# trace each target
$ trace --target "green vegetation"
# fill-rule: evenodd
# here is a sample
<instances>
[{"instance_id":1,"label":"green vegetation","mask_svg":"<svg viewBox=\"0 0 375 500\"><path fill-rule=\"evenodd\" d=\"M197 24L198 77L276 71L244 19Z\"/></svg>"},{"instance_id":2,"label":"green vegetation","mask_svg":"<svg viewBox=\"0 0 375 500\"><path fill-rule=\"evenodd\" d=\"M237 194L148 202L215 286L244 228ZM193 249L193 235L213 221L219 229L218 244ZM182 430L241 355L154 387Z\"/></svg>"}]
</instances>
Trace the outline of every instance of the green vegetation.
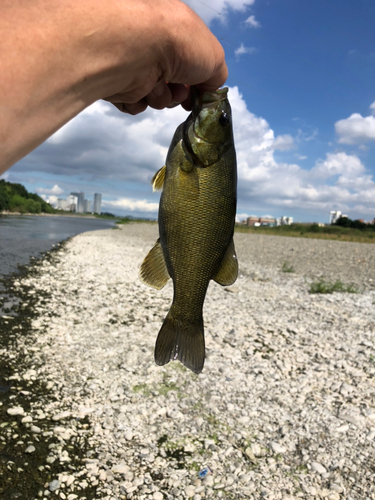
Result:
<instances>
[{"instance_id":1,"label":"green vegetation","mask_svg":"<svg viewBox=\"0 0 375 500\"><path fill-rule=\"evenodd\" d=\"M288 262L284 262L282 266L281 271L287 273L294 273L295 271L294 267Z\"/></svg>"},{"instance_id":2,"label":"green vegetation","mask_svg":"<svg viewBox=\"0 0 375 500\"><path fill-rule=\"evenodd\" d=\"M349 218L340 216L339 218L334 225L337 226L347 228L358 229L364 231L375 231L375 224L367 224L360 220L352 220Z\"/></svg>"},{"instance_id":3,"label":"green vegetation","mask_svg":"<svg viewBox=\"0 0 375 500\"><path fill-rule=\"evenodd\" d=\"M346 241L368 243L375 243L375 224L363 224L365 228L359 228L359 226L345 227L338 225L329 225L321 227L317 224L309 224L296 223L289 225L271 227L263 226L257 227L241 225L236 225L235 230L236 232L264 234L277 236L298 237L321 239L329 239L341 241Z\"/></svg>"},{"instance_id":4,"label":"green vegetation","mask_svg":"<svg viewBox=\"0 0 375 500\"><path fill-rule=\"evenodd\" d=\"M340 280L333 282L326 281L323 279L321 279L317 282L311 283L309 291L310 293L321 294L325 294L337 292L348 293L359 293L359 290L353 285L347 285L343 284Z\"/></svg>"},{"instance_id":5,"label":"green vegetation","mask_svg":"<svg viewBox=\"0 0 375 500\"><path fill-rule=\"evenodd\" d=\"M46 202L39 196L37 194L29 193L23 185L8 182L2 179L0 182L0 212L4 211L39 214L40 213L55 213L54 209L50 204Z\"/></svg>"}]
</instances>

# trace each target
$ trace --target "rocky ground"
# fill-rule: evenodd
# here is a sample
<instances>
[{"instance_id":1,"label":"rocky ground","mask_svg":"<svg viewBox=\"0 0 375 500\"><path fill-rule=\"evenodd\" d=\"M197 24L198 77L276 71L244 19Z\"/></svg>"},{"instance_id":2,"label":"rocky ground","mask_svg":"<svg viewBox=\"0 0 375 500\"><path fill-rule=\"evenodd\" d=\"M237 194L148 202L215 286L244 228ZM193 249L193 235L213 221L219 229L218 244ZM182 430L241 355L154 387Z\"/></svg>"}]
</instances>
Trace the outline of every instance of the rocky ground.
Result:
<instances>
[{"instance_id":1,"label":"rocky ground","mask_svg":"<svg viewBox=\"0 0 375 500\"><path fill-rule=\"evenodd\" d=\"M47 498L76 499L242 499L290 500L295 499L362 500L375 498L375 249L373 245L240 234L235 239L240 265L240 276L235 284L227 289L211 283L204 308L207 354L204 371L198 376L185 369L178 361L159 368L153 361L154 341L171 302L172 284L159 291L144 286L137 277L140 264L158 235L156 225L130 224L119 229L80 234L35 265L27 274L11 278L2 297L0 407L0 497L30 500ZM310 294L310 283L322 279L354 284L359 293ZM207 465L212 472L202 479L198 473Z\"/></svg>"}]
</instances>

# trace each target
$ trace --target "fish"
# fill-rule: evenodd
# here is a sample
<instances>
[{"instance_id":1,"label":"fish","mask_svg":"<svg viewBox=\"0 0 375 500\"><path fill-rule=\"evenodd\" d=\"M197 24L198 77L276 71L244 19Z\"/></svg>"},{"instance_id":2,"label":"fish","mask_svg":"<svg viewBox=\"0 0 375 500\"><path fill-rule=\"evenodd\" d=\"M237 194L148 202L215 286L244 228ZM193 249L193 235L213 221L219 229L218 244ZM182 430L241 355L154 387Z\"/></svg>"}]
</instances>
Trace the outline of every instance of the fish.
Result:
<instances>
[{"instance_id":1,"label":"fish","mask_svg":"<svg viewBox=\"0 0 375 500\"><path fill-rule=\"evenodd\" d=\"M152 183L154 190L162 190L158 213L159 238L142 263L140 270L140 279L146 284L157 289L162 289L171 277L173 284L173 302L157 336L154 354L156 364L162 366L173 360L178 360L198 375L203 369L205 357L203 306L209 283L213 280L223 286L229 286L236 281L238 273L238 263L233 239L237 199L237 171L231 108L228 98L228 87L212 92L201 92L191 87L192 111L185 121L177 127L168 151L165 165L153 176Z\"/></svg>"}]
</instances>

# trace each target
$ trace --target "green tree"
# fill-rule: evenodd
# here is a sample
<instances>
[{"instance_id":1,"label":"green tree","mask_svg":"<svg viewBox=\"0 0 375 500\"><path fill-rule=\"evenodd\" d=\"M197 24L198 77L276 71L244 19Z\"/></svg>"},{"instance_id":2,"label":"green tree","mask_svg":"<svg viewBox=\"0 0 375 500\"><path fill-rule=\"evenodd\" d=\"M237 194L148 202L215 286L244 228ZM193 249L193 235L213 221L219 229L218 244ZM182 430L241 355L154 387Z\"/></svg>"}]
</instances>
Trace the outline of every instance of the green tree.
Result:
<instances>
[{"instance_id":1,"label":"green tree","mask_svg":"<svg viewBox=\"0 0 375 500\"><path fill-rule=\"evenodd\" d=\"M26 204L27 200L21 196L17 194L14 194L10 200L9 205L10 210L22 213L26 213L27 209Z\"/></svg>"},{"instance_id":2,"label":"green tree","mask_svg":"<svg viewBox=\"0 0 375 500\"><path fill-rule=\"evenodd\" d=\"M9 210L9 196L6 190L2 188L1 184L0 186L0 211L7 210Z\"/></svg>"}]
</instances>

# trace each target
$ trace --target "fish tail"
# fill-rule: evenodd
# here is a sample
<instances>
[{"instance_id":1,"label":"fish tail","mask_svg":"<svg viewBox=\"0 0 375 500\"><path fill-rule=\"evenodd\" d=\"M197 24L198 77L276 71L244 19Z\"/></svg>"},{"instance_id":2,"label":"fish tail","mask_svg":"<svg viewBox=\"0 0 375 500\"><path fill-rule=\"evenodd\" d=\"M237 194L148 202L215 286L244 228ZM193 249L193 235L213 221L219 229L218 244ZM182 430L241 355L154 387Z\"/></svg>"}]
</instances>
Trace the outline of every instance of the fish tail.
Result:
<instances>
[{"instance_id":1,"label":"fish tail","mask_svg":"<svg viewBox=\"0 0 375 500\"><path fill-rule=\"evenodd\" d=\"M202 371L204 363L205 355L204 328L202 315L196 322L186 322L173 316L173 305L160 330L156 341L155 350L155 361L157 365L165 365L171 360L178 360L191 370L198 374Z\"/></svg>"}]
</instances>

